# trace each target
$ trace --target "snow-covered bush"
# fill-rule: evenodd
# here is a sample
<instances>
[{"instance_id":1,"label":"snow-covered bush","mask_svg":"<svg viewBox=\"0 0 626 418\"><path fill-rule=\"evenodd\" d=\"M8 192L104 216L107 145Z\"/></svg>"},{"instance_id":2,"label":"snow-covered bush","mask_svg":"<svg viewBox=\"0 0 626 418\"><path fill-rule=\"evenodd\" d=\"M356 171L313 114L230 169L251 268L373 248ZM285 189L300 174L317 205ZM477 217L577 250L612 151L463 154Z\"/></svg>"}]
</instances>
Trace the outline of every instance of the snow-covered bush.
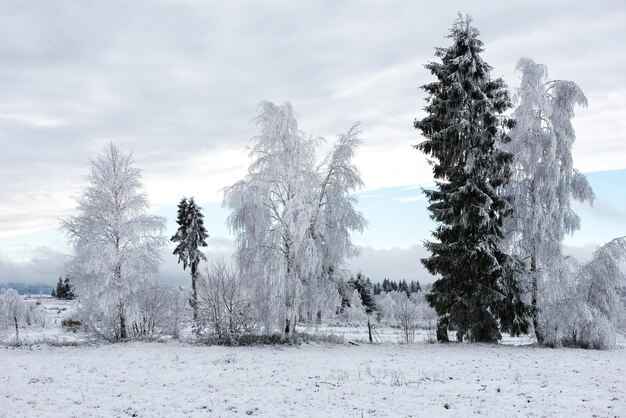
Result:
<instances>
[{"instance_id":1,"label":"snow-covered bush","mask_svg":"<svg viewBox=\"0 0 626 418\"><path fill-rule=\"evenodd\" d=\"M20 323L23 327L25 321L26 311L26 306L19 294L15 289L8 289L2 298L2 302L0 304L0 324L5 330L13 328L15 329L15 335L16 343L19 339L19 329Z\"/></svg>"},{"instance_id":2,"label":"snow-covered bush","mask_svg":"<svg viewBox=\"0 0 626 418\"><path fill-rule=\"evenodd\" d=\"M205 331L221 340L231 343L236 343L240 336L255 329L255 313L248 297L248 292L242 280L227 266L223 260L213 262L207 267L204 275L200 275L197 282L198 302L198 326L200 332Z\"/></svg>"},{"instance_id":3,"label":"snow-covered bush","mask_svg":"<svg viewBox=\"0 0 626 418\"><path fill-rule=\"evenodd\" d=\"M434 309L430 306L426 300L424 292L418 292L416 293L412 293L410 297L411 301L415 304L418 312L418 326L425 329L433 329L436 325L437 315Z\"/></svg>"},{"instance_id":4,"label":"snow-covered bush","mask_svg":"<svg viewBox=\"0 0 626 418\"><path fill-rule=\"evenodd\" d=\"M555 346L567 345L586 348L605 349L615 347L618 322L623 309L619 293L624 285L624 276L620 269L620 262L626 258L626 238L617 238L599 248L590 262L580 266L571 258L561 263L560 271L552 276L546 287L546 292L542 295L539 325L546 345Z\"/></svg>"},{"instance_id":5,"label":"snow-covered bush","mask_svg":"<svg viewBox=\"0 0 626 418\"><path fill-rule=\"evenodd\" d=\"M167 335L177 338L182 327L182 324L186 318L186 298L183 292L174 288L156 285L151 285L139 290L134 296L129 315L131 326L131 336L137 338L154 338Z\"/></svg>"},{"instance_id":6,"label":"snow-covered bush","mask_svg":"<svg viewBox=\"0 0 626 418\"><path fill-rule=\"evenodd\" d=\"M375 296L376 306L378 307L381 321L385 323L385 325L389 325L389 323L395 319L395 312L397 304L393 297L391 296L391 292L382 292Z\"/></svg>"},{"instance_id":7,"label":"snow-covered bush","mask_svg":"<svg viewBox=\"0 0 626 418\"><path fill-rule=\"evenodd\" d=\"M359 293L355 288L350 297L349 302L349 306L345 307L343 314L345 320L350 323L359 323L363 322L367 320L367 315Z\"/></svg>"},{"instance_id":8,"label":"snow-covered bush","mask_svg":"<svg viewBox=\"0 0 626 418\"><path fill-rule=\"evenodd\" d=\"M36 303L27 304L27 308L25 312L25 320L28 325L34 325L45 326L45 310L41 304L38 300Z\"/></svg>"}]
</instances>

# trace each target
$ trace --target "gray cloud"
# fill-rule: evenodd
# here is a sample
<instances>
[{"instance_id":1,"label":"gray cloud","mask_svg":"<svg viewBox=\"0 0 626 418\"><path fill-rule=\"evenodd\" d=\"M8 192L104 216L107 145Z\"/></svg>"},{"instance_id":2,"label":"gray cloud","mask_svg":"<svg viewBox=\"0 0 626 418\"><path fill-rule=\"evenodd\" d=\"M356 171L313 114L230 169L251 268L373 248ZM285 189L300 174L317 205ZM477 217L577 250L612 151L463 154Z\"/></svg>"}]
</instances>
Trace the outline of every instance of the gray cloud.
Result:
<instances>
[{"instance_id":1,"label":"gray cloud","mask_svg":"<svg viewBox=\"0 0 626 418\"><path fill-rule=\"evenodd\" d=\"M419 280L421 284L433 282L434 278L423 266L420 259L430 256L428 252L422 245L415 245L406 249L397 248L387 249L375 249L371 247L363 247L360 256L350 261L349 268L354 271L361 271L374 282L381 282L385 277L396 281L404 279L409 281L414 280Z\"/></svg>"},{"instance_id":2,"label":"gray cloud","mask_svg":"<svg viewBox=\"0 0 626 418\"><path fill-rule=\"evenodd\" d=\"M247 165L246 144L255 131L250 121L259 100L292 101L305 131L331 138L357 120L362 120L366 142L357 158L368 188L373 188L430 182L430 170L423 157L408 147L420 141L411 121L420 115L424 97L418 86L432 79L422 65L433 58L433 47L446 45L445 35L458 9L472 14L486 44L485 57L512 87L518 82L513 69L519 56L529 56L549 66L552 77L576 80L590 97L590 110L580 111L575 125L579 134L575 157L578 168L593 170L625 167L620 155L626 98L622 39L626 38L625 10L619 1L573 5L569 2L476 2L430 3L406 1L372 2L201 2L189 1L87 2L75 0L59 4L47 1L7 2L0 5L0 145L0 234L54 226L58 217L69 214L89 160L106 141L113 140L134 151L137 165L145 170L145 181L153 203L172 204L183 194L194 194L202 201L217 201L220 189L241 177Z\"/></svg>"},{"instance_id":3,"label":"gray cloud","mask_svg":"<svg viewBox=\"0 0 626 418\"><path fill-rule=\"evenodd\" d=\"M0 283L54 284L63 273L63 265L67 258L67 254L48 247L38 247L31 252L31 258L24 260L15 259L0 251Z\"/></svg>"}]
</instances>

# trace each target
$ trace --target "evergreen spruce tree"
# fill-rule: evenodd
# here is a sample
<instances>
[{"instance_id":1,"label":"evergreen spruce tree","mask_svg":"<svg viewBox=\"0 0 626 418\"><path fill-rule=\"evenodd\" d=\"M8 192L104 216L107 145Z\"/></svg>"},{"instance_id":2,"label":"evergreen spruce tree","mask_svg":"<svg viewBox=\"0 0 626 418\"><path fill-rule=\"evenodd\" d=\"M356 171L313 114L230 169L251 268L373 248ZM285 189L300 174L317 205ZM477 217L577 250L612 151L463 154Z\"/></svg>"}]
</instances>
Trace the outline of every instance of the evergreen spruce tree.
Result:
<instances>
[{"instance_id":1,"label":"evergreen spruce tree","mask_svg":"<svg viewBox=\"0 0 626 418\"><path fill-rule=\"evenodd\" d=\"M209 236L204 226L203 215L201 212L202 207L197 206L192 196L189 200L183 198L178 206L177 222L179 227L176 233L170 240L178 243L173 253L179 257L179 264L182 260L184 270L189 266L191 271L192 285L192 293L190 304L193 310L193 317L195 322L198 318L197 292L198 265L201 260L206 260L206 256L198 248L207 246L206 240Z\"/></svg>"},{"instance_id":2,"label":"evergreen spruce tree","mask_svg":"<svg viewBox=\"0 0 626 418\"><path fill-rule=\"evenodd\" d=\"M399 281L398 286L398 290L399 292L403 292L407 294L407 297L411 296L410 295L409 287L406 281L406 280L403 279Z\"/></svg>"},{"instance_id":3,"label":"evergreen spruce tree","mask_svg":"<svg viewBox=\"0 0 626 418\"><path fill-rule=\"evenodd\" d=\"M410 293L417 293L421 291L421 287L419 281L411 281L409 288Z\"/></svg>"},{"instance_id":4,"label":"evergreen spruce tree","mask_svg":"<svg viewBox=\"0 0 626 418\"><path fill-rule=\"evenodd\" d=\"M75 297L73 290L73 288L68 277L67 276L64 280L62 287L63 287L63 291L64 293L62 298L68 300L73 300Z\"/></svg>"},{"instance_id":5,"label":"evergreen spruce tree","mask_svg":"<svg viewBox=\"0 0 626 418\"><path fill-rule=\"evenodd\" d=\"M421 261L432 274L439 276L426 298L439 316L438 340L447 342L447 327L457 330L457 340L495 342L501 338L500 327L512 333L528 332L528 308L521 300L517 260L501 251L503 219L511 214L511 204L503 195L503 187L510 178L512 155L501 151L501 144L510 141L504 130L512 128L513 122L500 115L512 106L504 80L490 78L491 67L479 56L484 48L477 29L472 26L470 18L459 16L450 31L451 47L436 49L436 55L442 62L430 62L426 67L438 80L422 87L427 93L426 117L413 123L427 139L415 147L430 157L436 185L434 190L425 190L431 218L439 223L432 235L437 240L424 243L432 256Z\"/></svg>"},{"instance_id":6,"label":"evergreen spruce tree","mask_svg":"<svg viewBox=\"0 0 626 418\"><path fill-rule=\"evenodd\" d=\"M54 294L53 296L54 296L59 299L65 299L65 295L66 293L62 277L59 277Z\"/></svg>"}]
</instances>

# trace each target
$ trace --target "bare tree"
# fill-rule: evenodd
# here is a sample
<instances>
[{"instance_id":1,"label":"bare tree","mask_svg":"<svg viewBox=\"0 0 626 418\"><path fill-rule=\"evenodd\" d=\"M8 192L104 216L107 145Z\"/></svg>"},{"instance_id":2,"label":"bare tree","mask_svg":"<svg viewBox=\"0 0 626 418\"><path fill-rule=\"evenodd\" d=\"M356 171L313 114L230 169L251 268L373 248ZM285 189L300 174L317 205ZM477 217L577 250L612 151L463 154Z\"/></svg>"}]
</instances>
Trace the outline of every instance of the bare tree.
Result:
<instances>
[{"instance_id":1,"label":"bare tree","mask_svg":"<svg viewBox=\"0 0 626 418\"><path fill-rule=\"evenodd\" d=\"M400 292L401 297L395 308L395 319L399 322L404 338L404 342L409 343L415 343L415 330L417 329L419 316L419 310L417 306L410 297L403 292Z\"/></svg>"},{"instance_id":2,"label":"bare tree","mask_svg":"<svg viewBox=\"0 0 626 418\"><path fill-rule=\"evenodd\" d=\"M223 260L213 262L207 267L205 276L199 276L198 285L198 323L221 340L235 345L243 333L250 331L254 328L253 310L243 281L238 278L232 270L228 268Z\"/></svg>"}]
</instances>

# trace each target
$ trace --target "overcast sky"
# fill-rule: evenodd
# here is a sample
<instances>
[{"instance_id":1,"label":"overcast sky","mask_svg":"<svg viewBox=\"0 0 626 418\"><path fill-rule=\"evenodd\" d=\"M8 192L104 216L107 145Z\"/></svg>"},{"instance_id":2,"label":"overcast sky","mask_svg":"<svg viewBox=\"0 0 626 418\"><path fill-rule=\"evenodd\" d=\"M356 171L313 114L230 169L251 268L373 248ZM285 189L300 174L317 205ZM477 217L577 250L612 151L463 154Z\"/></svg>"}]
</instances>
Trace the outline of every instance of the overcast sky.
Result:
<instances>
[{"instance_id":1,"label":"overcast sky","mask_svg":"<svg viewBox=\"0 0 626 418\"><path fill-rule=\"evenodd\" d=\"M384 274L381 264L395 276L418 277L423 273L418 260L430 226L417 186L433 182L425 157L410 147L422 140L411 121L422 116L424 94L418 87L432 79L422 65L433 59L433 48L449 44L445 37L458 11L471 14L486 46L485 59L513 90L520 82L513 68L520 57L527 56L548 66L551 78L575 80L589 98L589 108L576 111L575 126L578 138L574 151L575 165L585 173L614 171L594 178L602 191L596 212L584 208L589 225L600 223L569 243L582 247L607 240L607 233L625 234L626 204L623 200L626 162L626 47L626 6L623 1L428 2L408 1L355 2L343 1L280 2L122 1L0 1L0 282L15 280L55 281L69 248L57 229L58 219L70 215L90 159L110 140L133 152L137 166L145 170L144 179L154 212L171 217L179 197L194 195L207 212L212 254L228 255L233 246L223 225L225 213L220 207L221 189L244 176L248 162L245 146L256 131L250 123L259 101L291 102L299 116L300 127L305 132L331 140L355 121L362 121L365 142L356 159L367 187L361 194L361 208L373 221L369 231L355 239L366 247L362 257L352 265L376 277ZM185 277L173 258L167 258L163 277ZM611 228L601 213L611 213Z\"/></svg>"}]
</instances>

